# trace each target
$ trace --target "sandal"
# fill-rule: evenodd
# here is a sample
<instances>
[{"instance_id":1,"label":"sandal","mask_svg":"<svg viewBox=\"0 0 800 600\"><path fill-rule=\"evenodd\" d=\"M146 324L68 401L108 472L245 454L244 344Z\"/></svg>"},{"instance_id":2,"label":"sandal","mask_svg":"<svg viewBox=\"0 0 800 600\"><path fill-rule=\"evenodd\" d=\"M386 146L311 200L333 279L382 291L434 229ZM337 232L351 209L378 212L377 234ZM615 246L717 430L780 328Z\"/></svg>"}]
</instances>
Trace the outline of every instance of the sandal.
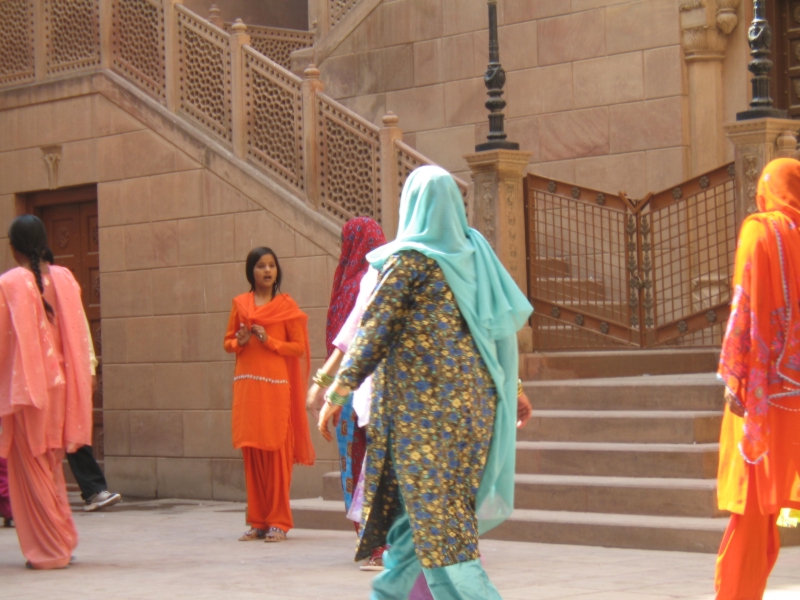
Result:
<instances>
[{"instance_id":1,"label":"sandal","mask_svg":"<svg viewBox=\"0 0 800 600\"><path fill-rule=\"evenodd\" d=\"M286 541L287 539L286 532L278 528L274 527L270 527L268 531L264 540L267 543L272 543Z\"/></svg>"},{"instance_id":2,"label":"sandal","mask_svg":"<svg viewBox=\"0 0 800 600\"><path fill-rule=\"evenodd\" d=\"M374 550L370 558L368 559L359 567L361 571L367 571L372 572L384 570L383 558L383 554L386 547L379 547Z\"/></svg>"},{"instance_id":3,"label":"sandal","mask_svg":"<svg viewBox=\"0 0 800 600\"><path fill-rule=\"evenodd\" d=\"M255 528L252 528L244 534L239 538L239 541L255 541L266 538L267 532L264 530Z\"/></svg>"}]
</instances>

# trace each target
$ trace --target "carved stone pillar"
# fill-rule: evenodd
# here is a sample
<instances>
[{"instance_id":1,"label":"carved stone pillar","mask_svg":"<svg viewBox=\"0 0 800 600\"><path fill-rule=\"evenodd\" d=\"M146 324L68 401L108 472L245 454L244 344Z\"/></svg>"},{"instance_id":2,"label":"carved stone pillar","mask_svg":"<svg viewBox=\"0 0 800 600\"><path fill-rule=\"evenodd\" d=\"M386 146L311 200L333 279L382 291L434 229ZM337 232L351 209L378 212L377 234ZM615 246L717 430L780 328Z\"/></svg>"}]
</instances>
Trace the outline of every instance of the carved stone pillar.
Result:
<instances>
[{"instance_id":1,"label":"carved stone pillar","mask_svg":"<svg viewBox=\"0 0 800 600\"><path fill-rule=\"evenodd\" d=\"M246 142L246 120L244 66L243 45L249 45L251 40L246 25L238 17L232 27L232 31L229 40L231 54L232 94L232 138L234 155L238 158L243 159L247 153Z\"/></svg>"},{"instance_id":2,"label":"carved stone pillar","mask_svg":"<svg viewBox=\"0 0 800 600\"><path fill-rule=\"evenodd\" d=\"M399 216L399 207L400 193L395 145L395 141L401 141L403 136L402 130L398 127L399 119L394 113L388 112L382 119L383 126L380 131L380 147L382 180L381 185L381 205L382 227L388 240L396 238Z\"/></svg>"},{"instance_id":3,"label":"carved stone pillar","mask_svg":"<svg viewBox=\"0 0 800 600\"><path fill-rule=\"evenodd\" d=\"M523 292L527 295L528 285L524 192L525 173L531 154L525 151L494 150L466 155L465 158L471 170L474 184L473 209L474 227L483 234L495 250L501 261ZM520 352L532 352L532 330L527 325L519 334Z\"/></svg>"},{"instance_id":4,"label":"carved stone pillar","mask_svg":"<svg viewBox=\"0 0 800 600\"><path fill-rule=\"evenodd\" d=\"M728 36L739 22L735 12L740 0L688 0L679 5L680 10L684 58L687 64L689 112L689 132L691 152L690 177L716 168L725 162L725 150L723 132L724 91L722 81L722 70Z\"/></svg>"},{"instance_id":5,"label":"carved stone pillar","mask_svg":"<svg viewBox=\"0 0 800 600\"><path fill-rule=\"evenodd\" d=\"M165 36L165 49L166 101L167 107L172 112L177 112L178 108L179 85L178 76L178 58L179 52L176 6L183 5L183 0L164 0L163 4L164 14Z\"/></svg>"},{"instance_id":6,"label":"carved stone pillar","mask_svg":"<svg viewBox=\"0 0 800 600\"><path fill-rule=\"evenodd\" d=\"M792 143L790 139L797 126L797 122L789 119L777 119L765 118L733 122L726 125L725 130L729 139L735 147L736 188L735 193L737 229L748 215L757 212L756 197L758 179L765 165L775 158L792 155Z\"/></svg>"},{"instance_id":7,"label":"carved stone pillar","mask_svg":"<svg viewBox=\"0 0 800 600\"><path fill-rule=\"evenodd\" d=\"M309 202L315 207L319 207L319 190L317 136L317 103L316 94L324 91L324 85L320 78L320 72L314 64L309 64L304 71L304 78L301 89L303 108L303 144L304 176L306 195Z\"/></svg>"}]
</instances>

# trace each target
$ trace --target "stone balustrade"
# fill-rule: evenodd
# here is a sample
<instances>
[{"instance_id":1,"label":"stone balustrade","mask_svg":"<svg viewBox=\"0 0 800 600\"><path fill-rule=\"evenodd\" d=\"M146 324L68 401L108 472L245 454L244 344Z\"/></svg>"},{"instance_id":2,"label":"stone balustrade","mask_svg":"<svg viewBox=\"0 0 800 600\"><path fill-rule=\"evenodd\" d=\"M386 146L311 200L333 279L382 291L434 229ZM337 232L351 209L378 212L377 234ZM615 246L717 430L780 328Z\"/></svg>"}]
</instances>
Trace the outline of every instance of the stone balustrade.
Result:
<instances>
[{"instance_id":1,"label":"stone balustrade","mask_svg":"<svg viewBox=\"0 0 800 600\"><path fill-rule=\"evenodd\" d=\"M236 156L271 175L325 216L340 223L356 216L369 216L382 223L390 236L394 234L400 189L412 167L433 163L403 143L397 117L388 114L381 129L324 94L319 71L311 64L300 78L286 68L292 45L307 46L312 39L267 28L248 28L242 21L226 24L212 14L208 21L184 7L181 0L7 0L0 4L0 37L4 49L0 54L0 90L100 70L111 70L220 143ZM337 10L348 11L358 0L331 3ZM469 188L465 181L457 180L466 200ZM269 44L281 37L279 48Z\"/></svg>"}]
</instances>

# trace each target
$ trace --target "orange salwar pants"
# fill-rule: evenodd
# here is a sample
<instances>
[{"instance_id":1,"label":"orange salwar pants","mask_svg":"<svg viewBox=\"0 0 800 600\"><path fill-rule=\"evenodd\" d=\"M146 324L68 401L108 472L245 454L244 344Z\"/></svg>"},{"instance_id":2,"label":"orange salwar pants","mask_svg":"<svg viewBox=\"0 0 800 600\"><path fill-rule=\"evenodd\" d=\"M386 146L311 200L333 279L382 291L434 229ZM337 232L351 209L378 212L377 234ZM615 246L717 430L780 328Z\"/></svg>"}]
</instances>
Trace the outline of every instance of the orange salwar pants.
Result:
<instances>
[{"instance_id":1,"label":"orange salwar pants","mask_svg":"<svg viewBox=\"0 0 800 600\"><path fill-rule=\"evenodd\" d=\"M294 527L290 504L290 492L293 464L291 436L287 431L287 443L283 449L274 451L267 451L249 447L242 447L244 462L248 501L247 508L247 521L250 527L264 530L275 527L287 532Z\"/></svg>"},{"instance_id":2,"label":"orange salwar pants","mask_svg":"<svg viewBox=\"0 0 800 600\"><path fill-rule=\"evenodd\" d=\"M13 438L8 460L9 491L16 529L22 553L35 569L50 569L66 567L70 563L72 553L77 545L78 537L67 496L62 463L65 454L64 450L50 450L39 456L33 456L26 435L24 408L9 419L14 418Z\"/></svg>"},{"instance_id":3,"label":"orange salwar pants","mask_svg":"<svg viewBox=\"0 0 800 600\"><path fill-rule=\"evenodd\" d=\"M755 472L751 467L748 488L748 494L744 515L732 514L728 527L724 535L717 560L715 581L718 600L761 600L766 588L768 578L777 560L780 548L780 537L777 525L778 514L762 515L759 506Z\"/></svg>"}]
</instances>

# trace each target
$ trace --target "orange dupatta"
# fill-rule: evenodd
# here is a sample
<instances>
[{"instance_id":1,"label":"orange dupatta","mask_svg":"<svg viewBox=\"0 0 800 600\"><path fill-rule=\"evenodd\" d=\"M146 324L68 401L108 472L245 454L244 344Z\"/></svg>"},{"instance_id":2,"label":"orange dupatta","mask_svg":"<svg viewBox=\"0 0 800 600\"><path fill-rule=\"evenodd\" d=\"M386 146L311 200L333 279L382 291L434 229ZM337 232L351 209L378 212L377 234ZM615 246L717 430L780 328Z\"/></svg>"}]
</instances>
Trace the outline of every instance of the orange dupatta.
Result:
<instances>
[{"instance_id":1,"label":"orange dupatta","mask_svg":"<svg viewBox=\"0 0 800 600\"><path fill-rule=\"evenodd\" d=\"M247 293L234 299L238 313L248 330L254 325L265 326L297 319L301 320L303 324L305 350L303 359L289 356L285 357L289 376L291 404L291 423L294 442L293 453L293 462L310 466L315 463L315 451L311 440L306 413L305 398L310 367L310 348L307 325L308 317L288 294L281 294L263 306L257 307L252 302L246 302Z\"/></svg>"},{"instance_id":2,"label":"orange dupatta","mask_svg":"<svg viewBox=\"0 0 800 600\"><path fill-rule=\"evenodd\" d=\"M729 389L745 407L744 432L739 448L744 460L751 464L758 464L768 452L769 442L768 410L770 405L785 397L800 395L800 228L800 162L793 159L777 159L765 167L758 185L757 200L761 213L749 216L742 225L737 252L733 286L734 296L719 366L719 375Z\"/></svg>"}]
</instances>

